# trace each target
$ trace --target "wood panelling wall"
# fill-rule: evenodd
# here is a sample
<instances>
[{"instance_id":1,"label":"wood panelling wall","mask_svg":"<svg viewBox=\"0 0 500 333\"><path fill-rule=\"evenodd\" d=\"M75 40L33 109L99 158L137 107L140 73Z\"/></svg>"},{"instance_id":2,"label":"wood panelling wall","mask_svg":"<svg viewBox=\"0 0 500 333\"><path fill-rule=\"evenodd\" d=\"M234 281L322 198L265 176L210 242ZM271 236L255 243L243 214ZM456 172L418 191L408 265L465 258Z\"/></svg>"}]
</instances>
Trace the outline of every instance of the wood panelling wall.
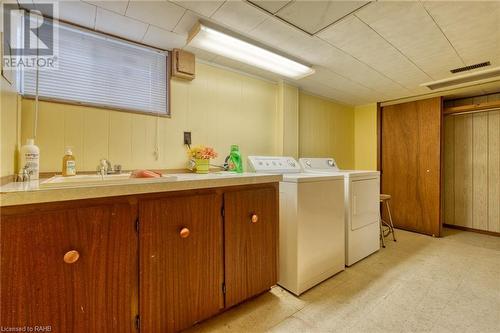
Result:
<instances>
[{"instance_id":1,"label":"wood panelling wall","mask_svg":"<svg viewBox=\"0 0 500 333\"><path fill-rule=\"evenodd\" d=\"M485 231L500 232L500 110L444 117L444 190L443 201L444 211L443 222L447 224L456 225Z\"/></svg>"}]
</instances>

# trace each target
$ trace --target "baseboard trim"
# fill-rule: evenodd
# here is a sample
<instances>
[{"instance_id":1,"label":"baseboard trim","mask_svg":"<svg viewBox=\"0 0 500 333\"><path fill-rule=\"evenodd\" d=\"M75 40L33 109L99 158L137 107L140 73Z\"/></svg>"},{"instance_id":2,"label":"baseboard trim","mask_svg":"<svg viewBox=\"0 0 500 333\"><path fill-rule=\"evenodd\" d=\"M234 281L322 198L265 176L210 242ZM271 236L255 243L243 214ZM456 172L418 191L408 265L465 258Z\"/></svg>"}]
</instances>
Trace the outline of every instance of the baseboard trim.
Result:
<instances>
[{"instance_id":1,"label":"baseboard trim","mask_svg":"<svg viewBox=\"0 0 500 333\"><path fill-rule=\"evenodd\" d=\"M483 234L499 237L500 237L500 233L498 232L489 231L476 229L463 226L454 225L448 224L443 224L444 227L466 231L468 231Z\"/></svg>"}]
</instances>

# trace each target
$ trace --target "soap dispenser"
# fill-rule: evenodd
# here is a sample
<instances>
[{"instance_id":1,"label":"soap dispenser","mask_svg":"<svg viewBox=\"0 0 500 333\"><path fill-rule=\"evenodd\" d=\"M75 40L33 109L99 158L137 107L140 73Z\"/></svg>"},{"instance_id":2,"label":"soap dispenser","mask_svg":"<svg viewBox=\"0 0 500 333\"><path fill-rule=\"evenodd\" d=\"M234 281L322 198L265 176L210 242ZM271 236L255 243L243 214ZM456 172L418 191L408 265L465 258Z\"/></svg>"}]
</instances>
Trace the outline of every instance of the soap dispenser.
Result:
<instances>
[{"instance_id":1,"label":"soap dispenser","mask_svg":"<svg viewBox=\"0 0 500 333\"><path fill-rule=\"evenodd\" d=\"M76 161L74 156L70 147L66 147L65 154L63 158L62 169L62 175L65 176L72 176L76 175Z\"/></svg>"},{"instance_id":2,"label":"soap dispenser","mask_svg":"<svg viewBox=\"0 0 500 333\"><path fill-rule=\"evenodd\" d=\"M35 180L39 178L40 149L34 144L34 139L27 139L26 144L21 147L20 152L20 164L19 166L20 170L20 174L23 174L23 170L29 173L29 180Z\"/></svg>"}]
</instances>

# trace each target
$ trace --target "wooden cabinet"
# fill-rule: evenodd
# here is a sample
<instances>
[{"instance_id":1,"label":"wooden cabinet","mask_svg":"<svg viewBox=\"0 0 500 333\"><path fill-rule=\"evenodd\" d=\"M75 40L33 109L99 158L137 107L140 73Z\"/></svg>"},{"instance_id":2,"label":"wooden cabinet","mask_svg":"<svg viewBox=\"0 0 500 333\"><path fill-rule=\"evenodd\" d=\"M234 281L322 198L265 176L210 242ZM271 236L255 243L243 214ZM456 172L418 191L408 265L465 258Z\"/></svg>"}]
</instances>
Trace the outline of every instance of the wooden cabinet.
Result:
<instances>
[{"instance_id":1,"label":"wooden cabinet","mask_svg":"<svg viewBox=\"0 0 500 333\"><path fill-rule=\"evenodd\" d=\"M261 184L236 187L139 195L115 198L97 199L1 208L1 263L0 270L1 296L0 323L1 327L51 326L51 332L175 332L187 328L232 306L269 289L277 280L278 184Z\"/></svg>"},{"instance_id":2,"label":"wooden cabinet","mask_svg":"<svg viewBox=\"0 0 500 333\"><path fill-rule=\"evenodd\" d=\"M261 188L263 189L231 191L224 194L224 201L225 217L224 221L225 255L226 307L230 307L267 290L277 282L277 243L278 229L277 192L275 188Z\"/></svg>"},{"instance_id":3,"label":"wooden cabinet","mask_svg":"<svg viewBox=\"0 0 500 333\"><path fill-rule=\"evenodd\" d=\"M440 235L441 155L441 129L442 125L441 106L441 97L387 106L383 106L381 114L382 154L382 192L392 196L391 203L392 216L395 226L404 229L436 236Z\"/></svg>"},{"instance_id":4,"label":"wooden cabinet","mask_svg":"<svg viewBox=\"0 0 500 333\"><path fill-rule=\"evenodd\" d=\"M52 332L135 332L135 315L137 311L138 283L137 264L137 241L132 206L126 202L106 205L73 206L48 210L38 209L32 211L9 214L9 209L2 209L1 226L1 327L50 326Z\"/></svg>"},{"instance_id":5,"label":"wooden cabinet","mask_svg":"<svg viewBox=\"0 0 500 333\"><path fill-rule=\"evenodd\" d=\"M193 80L195 77L195 56L193 53L180 49L173 49L171 53L172 69L172 76L175 77L188 80Z\"/></svg>"},{"instance_id":6,"label":"wooden cabinet","mask_svg":"<svg viewBox=\"0 0 500 333\"><path fill-rule=\"evenodd\" d=\"M220 194L210 193L182 196L170 196L158 199L139 202L140 230L140 289L141 329L145 332L172 332L184 329L219 312L224 307L223 282L223 242L221 208L222 203Z\"/></svg>"}]
</instances>

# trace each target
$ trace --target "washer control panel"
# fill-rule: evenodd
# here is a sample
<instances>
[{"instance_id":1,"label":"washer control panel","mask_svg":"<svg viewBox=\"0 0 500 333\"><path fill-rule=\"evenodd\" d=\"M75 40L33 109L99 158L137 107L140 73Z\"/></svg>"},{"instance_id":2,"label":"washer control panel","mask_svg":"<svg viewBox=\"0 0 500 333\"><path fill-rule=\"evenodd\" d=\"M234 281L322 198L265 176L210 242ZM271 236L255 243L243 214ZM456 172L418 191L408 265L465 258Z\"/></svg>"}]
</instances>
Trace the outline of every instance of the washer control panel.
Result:
<instances>
[{"instance_id":1,"label":"washer control panel","mask_svg":"<svg viewBox=\"0 0 500 333\"><path fill-rule=\"evenodd\" d=\"M306 172L311 171L309 172L322 171L339 171L339 169L334 159L332 158L300 158L299 161L301 166Z\"/></svg>"},{"instance_id":2,"label":"washer control panel","mask_svg":"<svg viewBox=\"0 0 500 333\"><path fill-rule=\"evenodd\" d=\"M248 158L249 168L251 171L259 173L297 173L301 172L301 168L299 163L292 157L270 156L249 156Z\"/></svg>"}]
</instances>

